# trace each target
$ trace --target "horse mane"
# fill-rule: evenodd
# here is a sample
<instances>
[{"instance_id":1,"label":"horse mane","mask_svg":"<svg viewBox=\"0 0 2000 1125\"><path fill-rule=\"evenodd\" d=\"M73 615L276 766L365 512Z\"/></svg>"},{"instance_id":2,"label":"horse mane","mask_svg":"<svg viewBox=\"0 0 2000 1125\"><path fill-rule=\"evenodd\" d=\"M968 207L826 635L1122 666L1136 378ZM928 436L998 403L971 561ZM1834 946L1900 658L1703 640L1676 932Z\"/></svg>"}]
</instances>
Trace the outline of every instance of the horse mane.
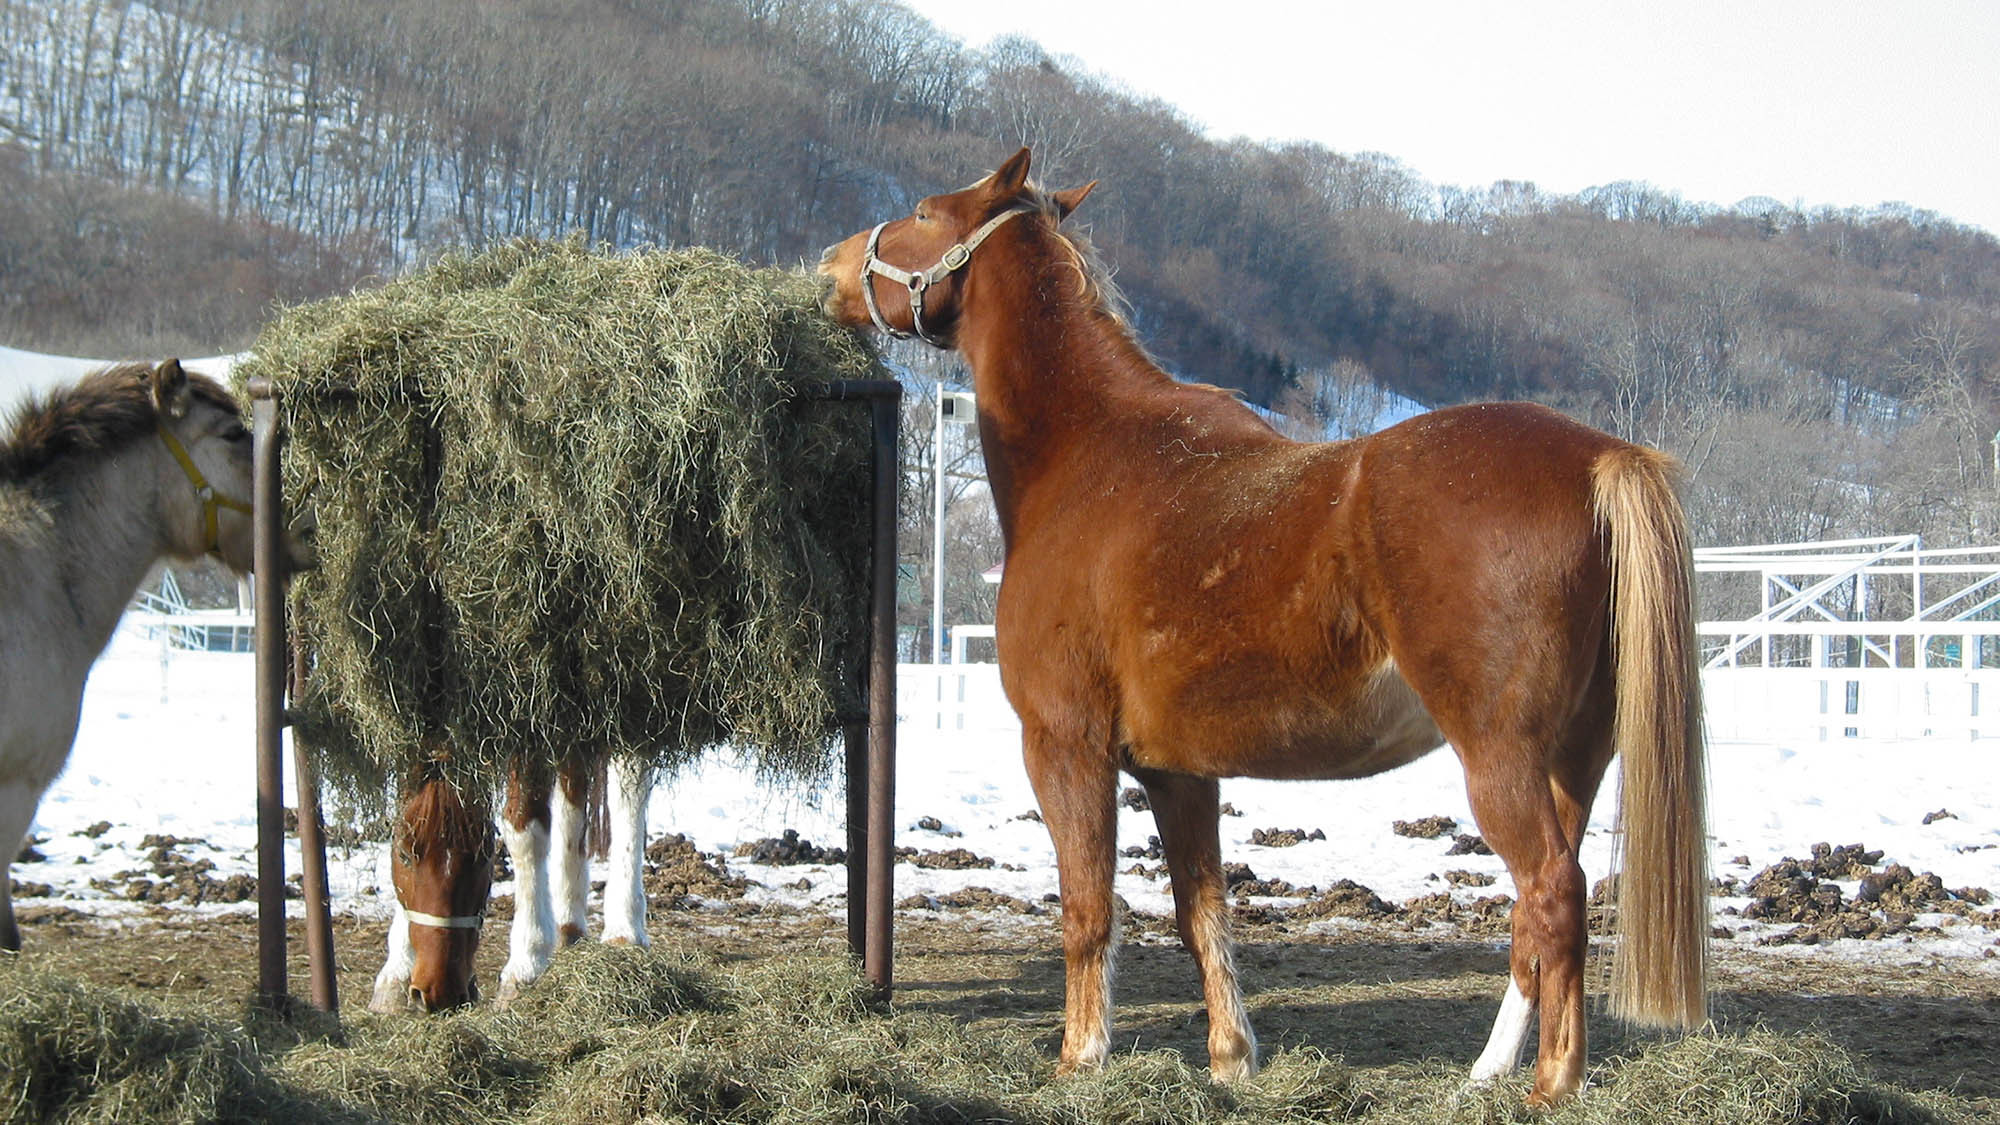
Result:
<instances>
[{"instance_id":1,"label":"horse mane","mask_svg":"<svg viewBox=\"0 0 2000 1125\"><path fill-rule=\"evenodd\" d=\"M14 411L0 441L0 480L24 481L75 457L106 454L156 430L159 421L151 395L151 363L126 363L91 372L74 383L31 396ZM236 401L222 385L205 375L188 372L188 387L197 399L236 415L239 411Z\"/></svg>"},{"instance_id":2,"label":"horse mane","mask_svg":"<svg viewBox=\"0 0 2000 1125\"><path fill-rule=\"evenodd\" d=\"M1086 232L1060 226L1062 215L1051 193L1030 182L1024 189L1027 200L1045 218L1059 248L1067 258L1066 264L1078 274L1081 297L1085 304L1103 317L1138 358L1155 367L1173 386L1182 390L1212 395L1217 400L1244 406L1247 400L1241 390L1172 376L1139 338L1130 320L1130 304L1113 280L1113 270L1100 256ZM1256 420L1260 429L1271 430L1269 423L1248 409L1244 412Z\"/></svg>"},{"instance_id":3,"label":"horse mane","mask_svg":"<svg viewBox=\"0 0 2000 1125\"><path fill-rule=\"evenodd\" d=\"M443 848L480 854L490 854L494 844L489 815L463 800L449 781L432 779L417 786L396 822L393 832L396 848L407 849L413 838L422 837Z\"/></svg>"},{"instance_id":4,"label":"horse mane","mask_svg":"<svg viewBox=\"0 0 2000 1125\"><path fill-rule=\"evenodd\" d=\"M1031 182L1024 189L1026 200L1046 219L1059 247L1066 251L1067 263L1077 274L1080 292L1085 302L1107 318L1136 345L1138 341L1130 320L1130 304L1113 280L1113 269L1104 262L1085 231L1060 226L1063 215L1052 194Z\"/></svg>"}]
</instances>

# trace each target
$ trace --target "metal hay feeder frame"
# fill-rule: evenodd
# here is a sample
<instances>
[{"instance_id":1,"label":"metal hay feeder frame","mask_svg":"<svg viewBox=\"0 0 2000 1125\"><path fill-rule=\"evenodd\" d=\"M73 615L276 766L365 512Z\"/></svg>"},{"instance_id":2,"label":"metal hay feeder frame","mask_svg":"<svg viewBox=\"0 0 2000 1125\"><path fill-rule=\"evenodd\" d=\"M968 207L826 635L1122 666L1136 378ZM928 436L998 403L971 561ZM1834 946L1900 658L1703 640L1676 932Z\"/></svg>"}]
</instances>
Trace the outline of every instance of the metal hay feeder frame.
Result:
<instances>
[{"instance_id":1,"label":"metal hay feeder frame","mask_svg":"<svg viewBox=\"0 0 2000 1125\"><path fill-rule=\"evenodd\" d=\"M840 380L811 389L807 396L837 402L867 401L872 425L870 623L865 679L867 716L844 721L847 805L848 943L870 983L885 998L892 987L895 739L895 562L900 384L892 380ZM259 995L266 1004L280 1007L287 999L282 742L288 681L299 684L306 672L305 654L290 639L285 604L286 565L277 388L266 378L249 380L253 426L253 496L258 873ZM294 742L294 753L311 1003L323 1011L338 1012L331 917L317 776L303 747Z\"/></svg>"}]
</instances>

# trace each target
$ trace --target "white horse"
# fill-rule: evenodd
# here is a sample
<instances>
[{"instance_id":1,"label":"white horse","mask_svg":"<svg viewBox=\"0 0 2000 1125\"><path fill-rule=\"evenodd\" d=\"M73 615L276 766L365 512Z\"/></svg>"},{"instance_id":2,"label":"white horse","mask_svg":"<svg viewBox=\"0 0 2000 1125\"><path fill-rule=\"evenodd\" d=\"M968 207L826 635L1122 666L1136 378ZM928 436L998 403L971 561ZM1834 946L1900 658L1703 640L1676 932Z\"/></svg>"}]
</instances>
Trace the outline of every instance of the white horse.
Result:
<instances>
[{"instance_id":1,"label":"white horse","mask_svg":"<svg viewBox=\"0 0 2000 1125\"><path fill-rule=\"evenodd\" d=\"M550 784L510 776L499 820L517 881L509 956L500 975L499 1002L508 1003L546 970L556 950L581 940L587 932L586 902L590 884L586 831L601 807L608 817L608 850L601 937L604 943L649 946L642 874L646 836L646 805L653 783L650 768L621 756L610 761L601 786L587 767L561 770ZM387 1013L410 1008L437 1010L478 1000L472 968L491 880L492 828L484 810L462 805L441 780L415 786L399 818L390 857L399 903L389 928L387 958L375 981L370 1010Z\"/></svg>"},{"instance_id":2,"label":"white horse","mask_svg":"<svg viewBox=\"0 0 2000 1125\"><path fill-rule=\"evenodd\" d=\"M109 368L22 403L0 437L0 844L10 865L47 787L62 771L74 741L86 676L146 574L163 557L190 561L214 553L239 575L251 569L251 440L234 399L220 384L169 359L156 367L137 363ZM0 950L20 948L6 867L0 867Z\"/></svg>"}]
</instances>

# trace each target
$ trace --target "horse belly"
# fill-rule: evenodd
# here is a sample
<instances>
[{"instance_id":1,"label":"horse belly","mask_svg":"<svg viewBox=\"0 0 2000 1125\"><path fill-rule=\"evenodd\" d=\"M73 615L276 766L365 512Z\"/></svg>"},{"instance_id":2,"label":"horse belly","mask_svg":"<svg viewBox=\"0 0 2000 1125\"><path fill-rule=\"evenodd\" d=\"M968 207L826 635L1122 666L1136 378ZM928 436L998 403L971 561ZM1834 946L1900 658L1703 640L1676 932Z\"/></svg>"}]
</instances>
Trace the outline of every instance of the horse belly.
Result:
<instances>
[{"instance_id":1,"label":"horse belly","mask_svg":"<svg viewBox=\"0 0 2000 1125\"><path fill-rule=\"evenodd\" d=\"M1302 688L1228 693L1236 699L1228 708L1182 707L1177 718L1128 732L1128 757L1136 766L1211 776L1235 776L1280 779L1330 779L1366 777L1404 765L1438 748L1444 739L1416 693L1387 659L1355 690L1337 696Z\"/></svg>"}]
</instances>

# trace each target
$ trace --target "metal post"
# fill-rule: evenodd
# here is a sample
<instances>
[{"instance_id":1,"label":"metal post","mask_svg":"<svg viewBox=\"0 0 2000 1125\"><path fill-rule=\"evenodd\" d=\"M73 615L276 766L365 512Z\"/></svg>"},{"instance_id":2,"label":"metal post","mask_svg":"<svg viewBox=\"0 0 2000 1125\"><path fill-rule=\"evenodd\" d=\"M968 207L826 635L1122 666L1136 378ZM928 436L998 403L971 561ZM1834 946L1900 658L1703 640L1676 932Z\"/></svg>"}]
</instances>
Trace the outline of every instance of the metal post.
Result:
<instances>
[{"instance_id":1,"label":"metal post","mask_svg":"<svg viewBox=\"0 0 2000 1125\"><path fill-rule=\"evenodd\" d=\"M265 1003L276 1006L286 998L285 873L284 869L281 740L286 661L283 584L285 561L281 542L279 444L275 389L266 379L252 379L248 388L253 400L253 586L256 615L254 640L255 676L258 869L259 994Z\"/></svg>"},{"instance_id":2,"label":"metal post","mask_svg":"<svg viewBox=\"0 0 2000 1125\"><path fill-rule=\"evenodd\" d=\"M868 858L866 945L863 961L864 974L885 997L893 986L892 943L896 698L895 693L896 503L898 479L897 447L901 386L893 384L895 391L872 398L874 491L871 575L871 644L869 681Z\"/></svg>"},{"instance_id":3,"label":"metal post","mask_svg":"<svg viewBox=\"0 0 2000 1125\"><path fill-rule=\"evenodd\" d=\"M864 728L858 724L847 727L848 915L850 948L861 956L864 974L883 997L892 989L895 734L896 724L896 549L900 384L893 381L847 381L831 383L815 393L833 400L868 400L871 409L872 475L870 593L870 634L866 679L869 715Z\"/></svg>"},{"instance_id":4,"label":"metal post","mask_svg":"<svg viewBox=\"0 0 2000 1125\"><path fill-rule=\"evenodd\" d=\"M931 644L931 664L935 666L941 663L943 617L944 576L943 572L945 503L943 434L945 421L945 393L941 385L936 388L936 400L934 404L933 585Z\"/></svg>"},{"instance_id":5,"label":"metal post","mask_svg":"<svg viewBox=\"0 0 2000 1125\"><path fill-rule=\"evenodd\" d=\"M865 959L868 904L866 889L868 882L868 799L869 725L864 722L845 726L847 847L846 854L848 889L846 906L848 945L851 955L858 959Z\"/></svg>"},{"instance_id":6,"label":"metal post","mask_svg":"<svg viewBox=\"0 0 2000 1125\"><path fill-rule=\"evenodd\" d=\"M294 734L293 744L295 781L298 803L298 832L301 848L306 920L305 938L309 961L311 1001L315 1008L337 1014L338 1000L324 830L317 773L305 748ZM294 639L292 647L291 694L295 700L304 687L307 665L304 648Z\"/></svg>"}]
</instances>

